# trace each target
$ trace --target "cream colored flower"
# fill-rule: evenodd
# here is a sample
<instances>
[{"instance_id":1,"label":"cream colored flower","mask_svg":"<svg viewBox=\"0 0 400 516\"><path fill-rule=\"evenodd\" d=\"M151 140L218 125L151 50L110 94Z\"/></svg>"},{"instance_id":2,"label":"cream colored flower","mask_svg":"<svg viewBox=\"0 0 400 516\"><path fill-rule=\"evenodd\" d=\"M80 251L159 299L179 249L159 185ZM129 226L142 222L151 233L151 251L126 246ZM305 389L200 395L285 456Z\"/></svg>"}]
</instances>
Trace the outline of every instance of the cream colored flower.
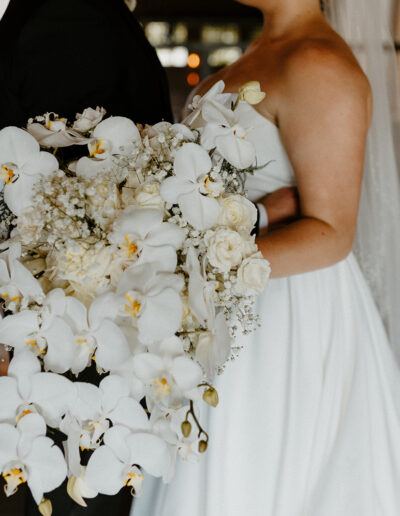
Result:
<instances>
[{"instance_id":1,"label":"cream colored flower","mask_svg":"<svg viewBox=\"0 0 400 516\"><path fill-rule=\"evenodd\" d=\"M85 133L99 124L102 120L107 111L103 108L97 107L96 109L90 108L85 109L82 114L76 114L76 120L73 125L73 129L81 133Z\"/></svg>"},{"instance_id":2,"label":"cream colored flower","mask_svg":"<svg viewBox=\"0 0 400 516\"><path fill-rule=\"evenodd\" d=\"M257 81L249 81L241 86L238 91L239 95L239 100L247 102L251 105L255 105L260 103L265 97L266 93L261 91L260 83Z\"/></svg>"},{"instance_id":3,"label":"cream colored flower","mask_svg":"<svg viewBox=\"0 0 400 516\"><path fill-rule=\"evenodd\" d=\"M237 277L237 282L235 285L235 292L240 295L256 295L260 294L265 290L271 271L269 262L263 258L261 252L257 252L257 253L243 261L238 270Z\"/></svg>"},{"instance_id":4,"label":"cream colored flower","mask_svg":"<svg viewBox=\"0 0 400 516\"><path fill-rule=\"evenodd\" d=\"M217 230L208 232L205 236L205 240L207 248L207 257L211 265L217 268L221 272L229 272L234 267L238 265L242 262L243 254L243 237L237 232L228 228L218 228Z\"/></svg>"},{"instance_id":5,"label":"cream colored flower","mask_svg":"<svg viewBox=\"0 0 400 516\"><path fill-rule=\"evenodd\" d=\"M160 194L160 184L155 181L151 181L143 184L135 193L135 202L139 205L145 207L160 208L164 207L165 203Z\"/></svg>"},{"instance_id":6,"label":"cream colored flower","mask_svg":"<svg viewBox=\"0 0 400 516\"><path fill-rule=\"evenodd\" d=\"M50 254L47 259L48 268L52 268L56 271L58 278L68 280L77 292L87 296L94 296L103 292L108 285L107 277L112 257L112 253L111 248L102 244L90 247L75 243L70 245L63 251L55 251Z\"/></svg>"},{"instance_id":7,"label":"cream colored flower","mask_svg":"<svg viewBox=\"0 0 400 516\"><path fill-rule=\"evenodd\" d=\"M221 210L218 224L230 227L234 229L250 232L253 228L257 219L257 211L253 203L243 196L241 195L230 195L220 199Z\"/></svg>"}]
</instances>

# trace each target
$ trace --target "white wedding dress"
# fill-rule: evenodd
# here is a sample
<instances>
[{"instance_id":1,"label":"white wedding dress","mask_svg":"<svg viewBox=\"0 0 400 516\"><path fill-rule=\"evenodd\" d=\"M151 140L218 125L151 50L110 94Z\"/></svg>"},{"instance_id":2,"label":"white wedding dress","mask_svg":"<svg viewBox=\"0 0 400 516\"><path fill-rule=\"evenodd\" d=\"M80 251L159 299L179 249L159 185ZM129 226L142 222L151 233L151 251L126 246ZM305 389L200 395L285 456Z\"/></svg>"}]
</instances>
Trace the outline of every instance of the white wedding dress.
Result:
<instances>
[{"instance_id":1,"label":"white wedding dress","mask_svg":"<svg viewBox=\"0 0 400 516\"><path fill-rule=\"evenodd\" d=\"M202 421L211 438L209 449L197 464L178 462L175 478L169 485L146 475L141 498L135 499L131 516L400 516L400 374L371 294L353 253L341 263L318 271L270 281L267 291L258 298L257 309L262 319L262 327L249 336L239 338L244 347L240 355L215 382L220 396L220 406L203 410ZM295 184L295 178L276 126L247 104L241 103L238 109L245 126L251 124L253 128L248 137L256 145L258 165L275 160L248 180L249 196L253 201L277 188Z\"/></svg>"}]
</instances>

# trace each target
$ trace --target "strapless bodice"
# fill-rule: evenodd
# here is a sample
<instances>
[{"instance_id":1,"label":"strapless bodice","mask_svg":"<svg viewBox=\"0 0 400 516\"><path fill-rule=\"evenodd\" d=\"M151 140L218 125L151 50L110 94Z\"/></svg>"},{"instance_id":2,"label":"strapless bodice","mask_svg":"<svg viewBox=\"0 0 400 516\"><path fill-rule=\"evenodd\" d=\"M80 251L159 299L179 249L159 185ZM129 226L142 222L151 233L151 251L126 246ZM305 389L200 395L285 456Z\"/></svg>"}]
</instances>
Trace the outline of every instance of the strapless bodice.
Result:
<instances>
[{"instance_id":1,"label":"strapless bodice","mask_svg":"<svg viewBox=\"0 0 400 516\"><path fill-rule=\"evenodd\" d=\"M279 130L272 122L260 114L250 105L244 102L240 102L236 110L239 120L240 125L246 129L246 138L253 143L256 149L257 167L263 167L255 171L254 175L249 175L246 184L249 199L256 201L266 194L285 186L291 186L295 185L295 178L293 170L287 154L280 137Z\"/></svg>"}]
</instances>

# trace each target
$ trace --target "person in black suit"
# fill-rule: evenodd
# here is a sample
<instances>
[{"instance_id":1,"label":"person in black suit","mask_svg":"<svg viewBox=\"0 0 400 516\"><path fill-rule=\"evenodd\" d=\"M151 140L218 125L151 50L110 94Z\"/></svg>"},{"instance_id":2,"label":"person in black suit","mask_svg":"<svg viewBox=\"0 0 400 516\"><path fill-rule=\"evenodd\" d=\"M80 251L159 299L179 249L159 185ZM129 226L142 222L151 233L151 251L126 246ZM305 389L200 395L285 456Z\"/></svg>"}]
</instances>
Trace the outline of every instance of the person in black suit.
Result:
<instances>
[{"instance_id":1,"label":"person in black suit","mask_svg":"<svg viewBox=\"0 0 400 516\"><path fill-rule=\"evenodd\" d=\"M122 0L11 0L0 25L0 129L8 125L24 126L29 118L51 111L70 119L87 107L104 106L109 115L127 116L135 122L152 124L162 120L172 121L172 117L166 75L160 64L155 51L148 42L139 23Z\"/></svg>"},{"instance_id":2,"label":"person in black suit","mask_svg":"<svg viewBox=\"0 0 400 516\"><path fill-rule=\"evenodd\" d=\"M173 121L166 76L154 50L148 42L139 23L122 0L11 0L0 24L0 129L9 125L25 126L28 118L51 111L73 120L77 112L81 112L87 107L103 106L109 115L126 116L135 122L153 124L162 120ZM47 496L53 503L53 514L57 516L124 516L129 514L131 499L128 489L114 497L101 496L87 501L88 509L81 508L67 496L65 483ZM27 489L26 515L38 516L38 509Z\"/></svg>"}]
</instances>

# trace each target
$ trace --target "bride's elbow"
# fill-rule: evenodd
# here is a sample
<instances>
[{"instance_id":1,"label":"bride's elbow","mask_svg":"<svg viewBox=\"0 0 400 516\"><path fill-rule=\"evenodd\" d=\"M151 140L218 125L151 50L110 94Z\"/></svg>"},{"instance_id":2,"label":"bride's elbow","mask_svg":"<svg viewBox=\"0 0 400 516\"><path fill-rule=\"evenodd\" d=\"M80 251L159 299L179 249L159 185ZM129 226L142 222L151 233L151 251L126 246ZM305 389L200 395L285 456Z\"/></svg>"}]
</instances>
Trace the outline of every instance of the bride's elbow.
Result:
<instances>
[{"instance_id":1,"label":"bride's elbow","mask_svg":"<svg viewBox=\"0 0 400 516\"><path fill-rule=\"evenodd\" d=\"M337 234L336 241L334 245L335 249L333 255L334 253L334 262L336 263L346 259L352 251L355 235L355 231L345 231Z\"/></svg>"}]
</instances>

